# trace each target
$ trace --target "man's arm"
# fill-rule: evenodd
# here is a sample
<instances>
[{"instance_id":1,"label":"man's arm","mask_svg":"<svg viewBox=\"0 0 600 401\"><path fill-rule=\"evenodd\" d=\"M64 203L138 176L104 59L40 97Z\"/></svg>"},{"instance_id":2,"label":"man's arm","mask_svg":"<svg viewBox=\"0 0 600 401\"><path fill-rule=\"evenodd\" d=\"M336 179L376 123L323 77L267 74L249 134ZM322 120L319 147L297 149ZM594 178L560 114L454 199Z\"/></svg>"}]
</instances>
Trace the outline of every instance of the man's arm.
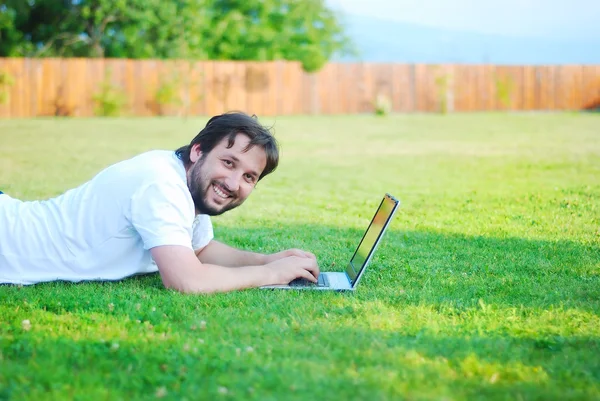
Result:
<instances>
[{"instance_id":1,"label":"man's arm","mask_svg":"<svg viewBox=\"0 0 600 401\"><path fill-rule=\"evenodd\" d=\"M294 256L280 259L264 265L248 265L232 268L210 263L202 263L191 249L181 246L159 246L151 249L151 254L157 265L164 285L168 288L172 288L185 293L203 293L224 292L268 285L275 285L286 284L297 278L305 278L315 283L319 273L316 261L310 258Z\"/></svg>"},{"instance_id":2,"label":"man's arm","mask_svg":"<svg viewBox=\"0 0 600 401\"><path fill-rule=\"evenodd\" d=\"M237 267L251 265L264 265L287 257L294 256L305 257L310 258L316 261L316 257L312 253L303 251L298 249L291 249L272 254L263 254L240 250L214 240L211 240L209 244L196 252L197 259L202 263L214 264L231 267Z\"/></svg>"}]
</instances>

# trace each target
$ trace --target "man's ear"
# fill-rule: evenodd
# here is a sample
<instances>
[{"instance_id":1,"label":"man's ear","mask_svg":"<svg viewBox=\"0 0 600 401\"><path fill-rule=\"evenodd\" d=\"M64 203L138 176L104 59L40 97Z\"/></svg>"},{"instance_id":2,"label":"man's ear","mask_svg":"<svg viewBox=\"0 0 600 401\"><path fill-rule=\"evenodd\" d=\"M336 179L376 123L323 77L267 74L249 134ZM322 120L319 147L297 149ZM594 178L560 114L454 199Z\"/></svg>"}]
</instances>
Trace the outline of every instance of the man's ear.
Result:
<instances>
[{"instance_id":1,"label":"man's ear","mask_svg":"<svg viewBox=\"0 0 600 401\"><path fill-rule=\"evenodd\" d=\"M200 144L194 144L190 150L190 161L192 164L199 160L202 156L202 152L200 149Z\"/></svg>"}]
</instances>

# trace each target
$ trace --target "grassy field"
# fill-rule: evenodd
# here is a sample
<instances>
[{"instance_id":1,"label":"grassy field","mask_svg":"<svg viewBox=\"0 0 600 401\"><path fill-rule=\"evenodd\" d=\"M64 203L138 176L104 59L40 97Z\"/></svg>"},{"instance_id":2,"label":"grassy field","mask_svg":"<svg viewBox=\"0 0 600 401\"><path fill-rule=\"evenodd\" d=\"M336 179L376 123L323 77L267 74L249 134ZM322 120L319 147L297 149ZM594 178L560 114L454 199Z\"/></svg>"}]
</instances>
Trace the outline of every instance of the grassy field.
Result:
<instances>
[{"instance_id":1,"label":"grassy field","mask_svg":"<svg viewBox=\"0 0 600 401\"><path fill-rule=\"evenodd\" d=\"M279 169L260 183L244 206L214 220L216 237L240 248L269 252L296 246L316 253L323 270L342 271L385 191L401 199L402 205L357 292L349 294L252 290L207 296L183 295L163 289L158 275L134 278L115 283L51 283L28 287L0 286L0 399L29 400L246 399L263 400L314 399L423 400L526 399L591 400L600 398L600 114L486 114L441 116L411 115L404 116L296 117L262 120L273 125L283 151ZM0 121L0 190L29 201L54 196L89 179L104 166L148 149L173 149L190 141L207 119L92 119Z\"/></svg>"}]
</instances>

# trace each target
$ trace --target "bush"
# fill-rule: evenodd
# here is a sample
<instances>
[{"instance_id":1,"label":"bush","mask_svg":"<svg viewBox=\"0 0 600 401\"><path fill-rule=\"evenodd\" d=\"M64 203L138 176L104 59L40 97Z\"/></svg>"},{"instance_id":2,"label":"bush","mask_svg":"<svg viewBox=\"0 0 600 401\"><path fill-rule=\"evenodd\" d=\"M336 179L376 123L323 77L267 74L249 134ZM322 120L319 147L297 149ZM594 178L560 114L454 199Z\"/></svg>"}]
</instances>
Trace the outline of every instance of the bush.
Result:
<instances>
[{"instance_id":1,"label":"bush","mask_svg":"<svg viewBox=\"0 0 600 401\"><path fill-rule=\"evenodd\" d=\"M437 89L438 111L442 114L446 114L453 109L453 102L451 99L453 95L452 88L452 75L449 73L440 73L435 79L435 85Z\"/></svg>"},{"instance_id":2,"label":"bush","mask_svg":"<svg viewBox=\"0 0 600 401\"><path fill-rule=\"evenodd\" d=\"M514 80L509 76L503 78L496 76L495 78L495 82L496 96L499 102L506 108L510 108L512 105L512 96L516 86Z\"/></svg>"},{"instance_id":3,"label":"bush","mask_svg":"<svg viewBox=\"0 0 600 401\"><path fill-rule=\"evenodd\" d=\"M374 110L376 115L379 116L384 116L389 114L392 110L392 105L391 101L387 96L382 94L378 94L375 100L374 105Z\"/></svg>"},{"instance_id":4,"label":"bush","mask_svg":"<svg viewBox=\"0 0 600 401\"><path fill-rule=\"evenodd\" d=\"M9 73L5 72L0 72L0 105L7 103L10 97L10 95L8 91L8 87L14 85L14 78Z\"/></svg>"},{"instance_id":5,"label":"bush","mask_svg":"<svg viewBox=\"0 0 600 401\"><path fill-rule=\"evenodd\" d=\"M95 114L99 116L116 116L120 115L127 102L125 94L119 87L112 84L110 77L110 72L105 76L105 80L100 85L99 91L94 94L92 98L96 105L95 109Z\"/></svg>"},{"instance_id":6,"label":"bush","mask_svg":"<svg viewBox=\"0 0 600 401\"><path fill-rule=\"evenodd\" d=\"M182 82L178 75L173 76L175 77L162 81L155 93L154 100L158 107L159 114L163 115L167 114L167 106L181 106L183 102L181 101L180 91Z\"/></svg>"}]
</instances>

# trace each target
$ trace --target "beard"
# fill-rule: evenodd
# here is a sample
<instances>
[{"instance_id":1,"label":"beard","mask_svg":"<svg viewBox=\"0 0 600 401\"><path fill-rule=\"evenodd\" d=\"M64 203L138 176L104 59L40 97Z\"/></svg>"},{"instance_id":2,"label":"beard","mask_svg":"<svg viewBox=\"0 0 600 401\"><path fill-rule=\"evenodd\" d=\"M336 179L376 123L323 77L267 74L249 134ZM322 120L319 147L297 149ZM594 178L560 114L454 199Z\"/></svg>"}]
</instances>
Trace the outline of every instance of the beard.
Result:
<instances>
[{"instance_id":1,"label":"beard","mask_svg":"<svg viewBox=\"0 0 600 401\"><path fill-rule=\"evenodd\" d=\"M191 167L190 176L188 180L188 186L196 209L198 213L213 216L218 216L241 205L244 201L239 199L239 193L234 191L227 191L230 196L228 203L220 207L212 207L207 204L207 196L213 189L211 188L215 185L222 188L228 188L225 184L216 180L210 180L202 171L202 167L205 162L205 154Z\"/></svg>"}]
</instances>

